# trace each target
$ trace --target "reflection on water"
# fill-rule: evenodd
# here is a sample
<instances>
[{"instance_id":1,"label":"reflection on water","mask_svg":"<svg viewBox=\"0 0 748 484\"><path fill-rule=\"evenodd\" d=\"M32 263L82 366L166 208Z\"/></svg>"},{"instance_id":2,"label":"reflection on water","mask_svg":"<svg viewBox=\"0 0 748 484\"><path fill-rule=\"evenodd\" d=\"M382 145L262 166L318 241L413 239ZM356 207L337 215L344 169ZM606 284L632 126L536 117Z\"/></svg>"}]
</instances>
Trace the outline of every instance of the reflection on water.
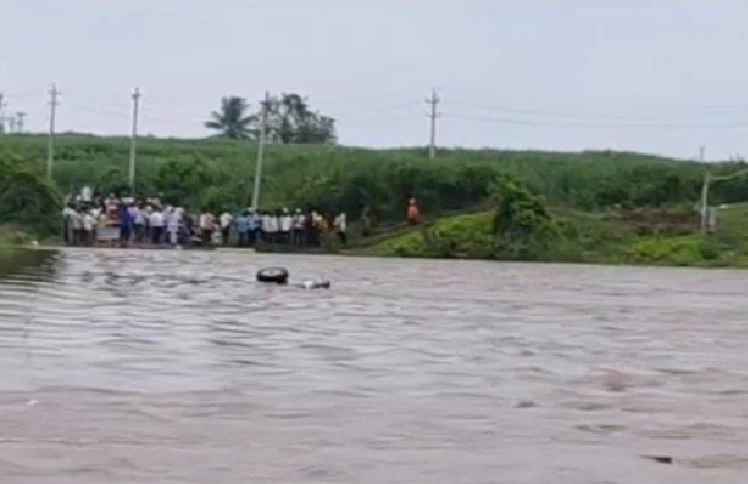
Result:
<instances>
[{"instance_id":1,"label":"reflection on water","mask_svg":"<svg viewBox=\"0 0 748 484\"><path fill-rule=\"evenodd\" d=\"M478 263L252 255L233 252L68 250L61 254L33 255L0 278L0 474L4 483L130 483L134 482L391 483L740 483L748 473L748 409L748 371L745 276L737 272ZM320 277L334 281L330 291L308 291L253 283L256 268L284 264L297 279ZM641 455L673 456L672 465L660 464Z\"/></svg>"}]
</instances>

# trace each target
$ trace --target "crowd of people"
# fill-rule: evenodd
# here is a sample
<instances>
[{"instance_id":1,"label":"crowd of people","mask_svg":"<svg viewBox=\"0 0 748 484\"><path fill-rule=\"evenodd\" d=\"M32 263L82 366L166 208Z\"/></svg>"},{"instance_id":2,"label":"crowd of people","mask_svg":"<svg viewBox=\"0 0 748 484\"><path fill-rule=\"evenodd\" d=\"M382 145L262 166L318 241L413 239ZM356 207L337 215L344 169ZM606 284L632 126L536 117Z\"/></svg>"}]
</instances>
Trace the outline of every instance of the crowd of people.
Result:
<instances>
[{"instance_id":1,"label":"crowd of people","mask_svg":"<svg viewBox=\"0 0 748 484\"><path fill-rule=\"evenodd\" d=\"M304 211L297 208L292 213L286 208L279 210L255 210L250 208L238 213L232 213L226 210L217 215L209 211L190 213L182 208L162 204L159 199L152 198L135 200L113 196L103 197L93 196L84 188L78 196L68 198L63 213L63 239L66 244L76 246L102 246L161 245L184 246L190 245L254 247L258 244L283 244L301 247L320 247L323 234L334 234L342 245L347 244L346 229L346 214L328 215L314 210Z\"/></svg>"}]
</instances>

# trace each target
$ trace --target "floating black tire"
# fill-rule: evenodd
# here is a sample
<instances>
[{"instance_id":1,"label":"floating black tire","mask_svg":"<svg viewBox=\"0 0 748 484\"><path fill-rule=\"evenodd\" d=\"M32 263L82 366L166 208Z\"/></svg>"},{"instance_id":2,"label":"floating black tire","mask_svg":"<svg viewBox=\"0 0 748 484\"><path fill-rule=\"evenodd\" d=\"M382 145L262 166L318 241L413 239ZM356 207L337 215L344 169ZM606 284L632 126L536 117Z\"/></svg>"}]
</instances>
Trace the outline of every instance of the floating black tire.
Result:
<instances>
[{"instance_id":1,"label":"floating black tire","mask_svg":"<svg viewBox=\"0 0 748 484\"><path fill-rule=\"evenodd\" d=\"M288 284L289 274L288 270L282 267L269 267L258 270L256 274L256 280L259 282L265 283Z\"/></svg>"}]
</instances>

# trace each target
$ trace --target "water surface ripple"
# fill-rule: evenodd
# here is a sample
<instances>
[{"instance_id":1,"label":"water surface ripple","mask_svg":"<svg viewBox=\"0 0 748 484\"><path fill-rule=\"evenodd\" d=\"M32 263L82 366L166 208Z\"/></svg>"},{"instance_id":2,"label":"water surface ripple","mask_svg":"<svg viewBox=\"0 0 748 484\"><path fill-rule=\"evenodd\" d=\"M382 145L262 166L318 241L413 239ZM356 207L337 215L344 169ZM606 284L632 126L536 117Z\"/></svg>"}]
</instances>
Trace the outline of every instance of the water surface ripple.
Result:
<instances>
[{"instance_id":1,"label":"water surface ripple","mask_svg":"<svg viewBox=\"0 0 748 484\"><path fill-rule=\"evenodd\" d=\"M748 304L745 273L721 271L252 255L233 252L68 250L45 262L0 278L0 474L3 484L196 483L527 484L742 483L748 474ZM329 292L257 285L252 278L259 267L278 264L289 267L295 279L322 277L334 281ZM641 455L673 455L673 465L662 465Z\"/></svg>"}]
</instances>

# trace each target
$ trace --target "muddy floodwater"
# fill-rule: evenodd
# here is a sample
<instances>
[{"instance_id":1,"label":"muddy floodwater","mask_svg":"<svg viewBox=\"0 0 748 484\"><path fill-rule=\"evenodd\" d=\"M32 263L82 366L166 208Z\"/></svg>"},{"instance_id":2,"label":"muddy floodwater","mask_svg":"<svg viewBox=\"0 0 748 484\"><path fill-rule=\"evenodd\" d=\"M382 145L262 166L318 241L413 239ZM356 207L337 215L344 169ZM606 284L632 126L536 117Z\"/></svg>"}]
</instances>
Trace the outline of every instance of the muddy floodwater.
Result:
<instances>
[{"instance_id":1,"label":"muddy floodwater","mask_svg":"<svg viewBox=\"0 0 748 484\"><path fill-rule=\"evenodd\" d=\"M748 472L748 273L731 271L284 256L221 251L70 250L24 259L0 273L0 481L4 484L236 483L447 484L743 484ZM290 268L292 279L331 279L331 290L307 290L255 284L254 273L260 267L279 264ZM672 457L663 464L643 456Z\"/></svg>"}]
</instances>

